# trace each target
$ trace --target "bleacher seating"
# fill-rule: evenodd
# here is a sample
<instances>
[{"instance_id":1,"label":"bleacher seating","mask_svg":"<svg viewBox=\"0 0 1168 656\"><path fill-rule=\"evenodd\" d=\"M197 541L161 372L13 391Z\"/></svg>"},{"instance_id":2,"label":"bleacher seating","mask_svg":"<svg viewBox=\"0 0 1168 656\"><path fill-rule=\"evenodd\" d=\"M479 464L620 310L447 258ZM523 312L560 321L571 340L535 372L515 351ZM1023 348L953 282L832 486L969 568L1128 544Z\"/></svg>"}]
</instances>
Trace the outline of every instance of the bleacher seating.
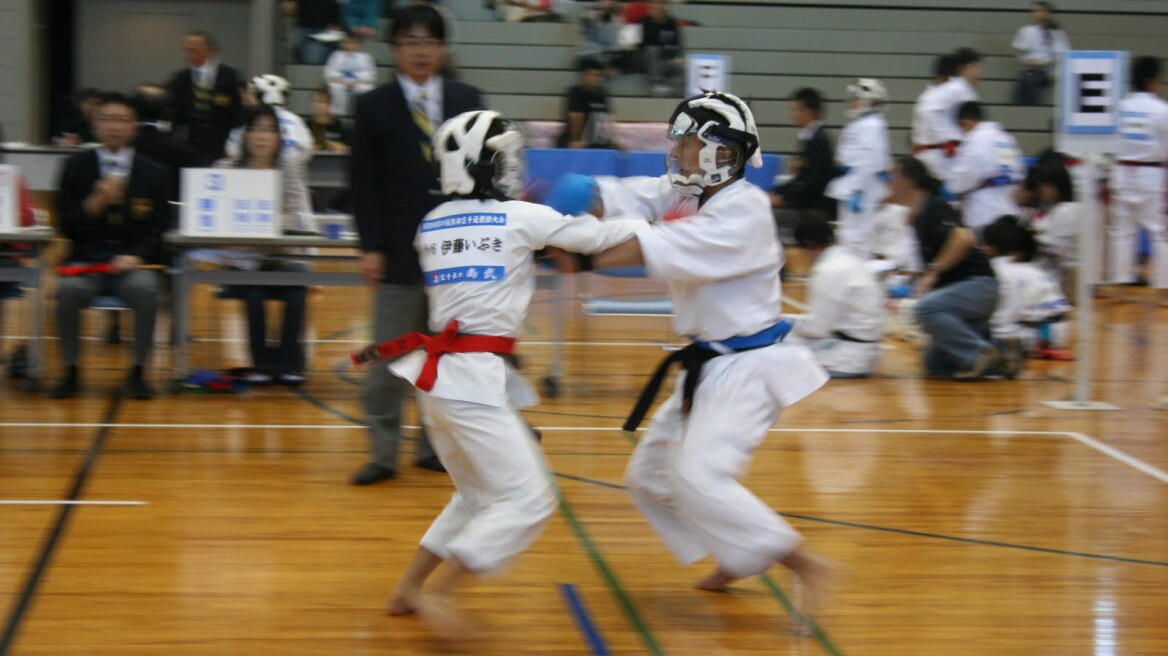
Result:
<instances>
[{"instance_id":1,"label":"bleacher seating","mask_svg":"<svg viewBox=\"0 0 1168 656\"><path fill-rule=\"evenodd\" d=\"M796 131L788 122L786 98L799 86L815 86L826 94L828 124L837 131L842 122L844 87L850 79L859 76L879 77L890 90L891 102L887 110L894 152L906 152L913 103L925 84L934 55L962 46L976 47L985 57L985 77L980 92L992 119L1002 122L1018 139L1023 150L1032 155L1051 145L1052 107L1016 107L1011 105L1017 62L1010 44L1015 30L1027 21L1028 2L912 0L887 9L867 0L845 0L826 7L717 2L675 5L672 12L680 19L699 24L685 29L685 44L689 52L717 52L731 55L731 90L752 102L766 152L789 153L795 149ZM447 0L460 22L455 57L460 78L484 90L488 105L518 120L561 120L564 90L576 81L573 65L580 37L576 24L503 23L479 0ZM1077 49L1126 49L1142 53L1168 54L1161 21L1124 13L1075 13L1097 7L1088 2L1059 3L1059 18ZM646 97L646 83L640 76L624 76L608 84L614 112L619 121L660 122L667 118L677 99ZM311 89L321 84L320 67L291 65L285 71L294 88L289 103L294 112L307 113ZM367 44L378 61L381 80L390 79L392 65L388 43ZM1107 11L1156 11L1164 14L1166 8L1137 7L1129 0L1111 0Z\"/></svg>"}]
</instances>

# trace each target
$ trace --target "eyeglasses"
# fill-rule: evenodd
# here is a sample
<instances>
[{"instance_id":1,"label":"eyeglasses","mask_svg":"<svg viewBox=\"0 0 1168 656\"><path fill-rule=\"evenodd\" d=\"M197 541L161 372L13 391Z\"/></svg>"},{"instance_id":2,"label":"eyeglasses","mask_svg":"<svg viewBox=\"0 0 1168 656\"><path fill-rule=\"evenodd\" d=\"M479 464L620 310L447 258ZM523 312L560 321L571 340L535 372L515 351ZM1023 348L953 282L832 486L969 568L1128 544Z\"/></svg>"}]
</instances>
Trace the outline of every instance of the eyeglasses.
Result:
<instances>
[{"instance_id":1,"label":"eyeglasses","mask_svg":"<svg viewBox=\"0 0 1168 656\"><path fill-rule=\"evenodd\" d=\"M429 38L404 38L394 42L395 46L403 49L426 50L434 50L442 47L443 41L439 39Z\"/></svg>"},{"instance_id":2,"label":"eyeglasses","mask_svg":"<svg viewBox=\"0 0 1168 656\"><path fill-rule=\"evenodd\" d=\"M129 116L119 115L99 114L96 118L98 122L127 124L131 124L136 122L134 118Z\"/></svg>"}]
</instances>

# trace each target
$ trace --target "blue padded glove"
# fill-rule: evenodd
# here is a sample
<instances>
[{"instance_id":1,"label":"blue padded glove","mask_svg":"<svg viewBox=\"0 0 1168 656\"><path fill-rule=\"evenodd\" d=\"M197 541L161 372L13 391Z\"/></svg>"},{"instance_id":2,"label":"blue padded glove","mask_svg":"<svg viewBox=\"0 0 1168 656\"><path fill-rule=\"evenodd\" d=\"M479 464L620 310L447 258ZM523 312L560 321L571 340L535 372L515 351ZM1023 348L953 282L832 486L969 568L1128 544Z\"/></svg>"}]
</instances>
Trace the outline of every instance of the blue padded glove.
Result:
<instances>
[{"instance_id":1,"label":"blue padded glove","mask_svg":"<svg viewBox=\"0 0 1168 656\"><path fill-rule=\"evenodd\" d=\"M588 212L593 208L598 191L598 185L591 177L574 173L568 173L558 179L545 199L544 204L565 215L576 215Z\"/></svg>"},{"instance_id":2,"label":"blue padded glove","mask_svg":"<svg viewBox=\"0 0 1168 656\"><path fill-rule=\"evenodd\" d=\"M888 292L889 297L893 299L902 299L911 297L913 293L913 287L908 283L900 283L900 284L893 286Z\"/></svg>"},{"instance_id":3,"label":"blue padded glove","mask_svg":"<svg viewBox=\"0 0 1168 656\"><path fill-rule=\"evenodd\" d=\"M863 191L855 191L849 199L849 210L855 213L859 213L862 211Z\"/></svg>"},{"instance_id":4,"label":"blue padded glove","mask_svg":"<svg viewBox=\"0 0 1168 656\"><path fill-rule=\"evenodd\" d=\"M947 188L943 183L938 192L938 193L944 201L951 203L958 201L961 198L956 194Z\"/></svg>"}]
</instances>

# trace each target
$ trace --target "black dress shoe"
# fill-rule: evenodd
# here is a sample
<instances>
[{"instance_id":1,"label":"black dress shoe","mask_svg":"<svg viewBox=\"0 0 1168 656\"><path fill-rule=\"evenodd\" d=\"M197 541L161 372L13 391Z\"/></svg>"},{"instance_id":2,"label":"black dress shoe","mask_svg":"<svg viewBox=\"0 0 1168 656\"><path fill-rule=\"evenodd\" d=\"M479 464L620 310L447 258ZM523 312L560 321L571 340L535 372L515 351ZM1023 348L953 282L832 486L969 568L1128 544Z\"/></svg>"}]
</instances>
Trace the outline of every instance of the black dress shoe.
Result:
<instances>
[{"instance_id":1,"label":"black dress shoe","mask_svg":"<svg viewBox=\"0 0 1168 656\"><path fill-rule=\"evenodd\" d=\"M72 376L68 376L51 391L50 397L54 399L64 399L76 397L79 393L80 388L78 379Z\"/></svg>"},{"instance_id":2,"label":"black dress shoe","mask_svg":"<svg viewBox=\"0 0 1168 656\"><path fill-rule=\"evenodd\" d=\"M436 455L419 460L415 463L417 467L431 471L445 473L447 470Z\"/></svg>"},{"instance_id":3,"label":"black dress shoe","mask_svg":"<svg viewBox=\"0 0 1168 656\"><path fill-rule=\"evenodd\" d=\"M362 486L369 485L394 478L396 473L392 470L372 463L366 465L353 476L351 480L351 485Z\"/></svg>"},{"instance_id":4,"label":"black dress shoe","mask_svg":"<svg viewBox=\"0 0 1168 656\"><path fill-rule=\"evenodd\" d=\"M148 400L154 398L154 392L142 376L132 376L127 383L126 392L135 399L140 400Z\"/></svg>"}]
</instances>

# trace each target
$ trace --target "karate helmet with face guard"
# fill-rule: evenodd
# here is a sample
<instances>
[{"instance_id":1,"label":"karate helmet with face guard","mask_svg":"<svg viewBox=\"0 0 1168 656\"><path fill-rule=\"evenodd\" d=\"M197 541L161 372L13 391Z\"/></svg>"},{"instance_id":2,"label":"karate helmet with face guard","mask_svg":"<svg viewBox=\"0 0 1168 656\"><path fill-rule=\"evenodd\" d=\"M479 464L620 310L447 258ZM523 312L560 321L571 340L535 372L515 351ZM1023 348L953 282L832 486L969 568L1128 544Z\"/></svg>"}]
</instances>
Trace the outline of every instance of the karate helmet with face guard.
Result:
<instances>
[{"instance_id":1,"label":"karate helmet with face guard","mask_svg":"<svg viewBox=\"0 0 1168 656\"><path fill-rule=\"evenodd\" d=\"M260 101L267 105L283 106L286 101L285 93L290 88L290 84L285 78L272 74L264 74L253 77L250 82L252 88L258 96Z\"/></svg>"},{"instance_id":2,"label":"karate helmet with face guard","mask_svg":"<svg viewBox=\"0 0 1168 656\"><path fill-rule=\"evenodd\" d=\"M849 105L846 114L849 119L853 119L873 111L882 111L884 104L888 101L889 97L886 87L877 79L867 78L858 78L847 86L847 98L860 100L859 106L854 108Z\"/></svg>"},{"instance_id":3,"label":"karate helmet with face guard","mask_svg":"<svg viewBox=\"0 0 1168 656\"><path fill-rule=\"evenodd\" d=\"M498 112L487 110L477 110L460 114L443 123L432 137L433 154L440 167L441 190L444 194L505 200L518 196L522 190L524 179L524 135L517 124L505 118Z\"/></svg>"},{"instance_id":4,"label":"karate helmet with face guard","mask_svg":"<svg viewBox=\"0 0 1168 656\"><path fill-rule=\"evenodd\" d=\"M687 195L700 195L706 187L724 183L740 173L748 162L755 167L762 167L762 157L759 148L758 130L750 108L739 98L729 93L708 92L683 100L674 111L669 123L669 139L677 141L688 135L695 135L704 144L699 153L699 173L684 174L676 157L672 153L666 158L670 179L675 188ZM719 146L731 150L732 156L719 161L718 153Z\"/></svg>"}]
</instances>

